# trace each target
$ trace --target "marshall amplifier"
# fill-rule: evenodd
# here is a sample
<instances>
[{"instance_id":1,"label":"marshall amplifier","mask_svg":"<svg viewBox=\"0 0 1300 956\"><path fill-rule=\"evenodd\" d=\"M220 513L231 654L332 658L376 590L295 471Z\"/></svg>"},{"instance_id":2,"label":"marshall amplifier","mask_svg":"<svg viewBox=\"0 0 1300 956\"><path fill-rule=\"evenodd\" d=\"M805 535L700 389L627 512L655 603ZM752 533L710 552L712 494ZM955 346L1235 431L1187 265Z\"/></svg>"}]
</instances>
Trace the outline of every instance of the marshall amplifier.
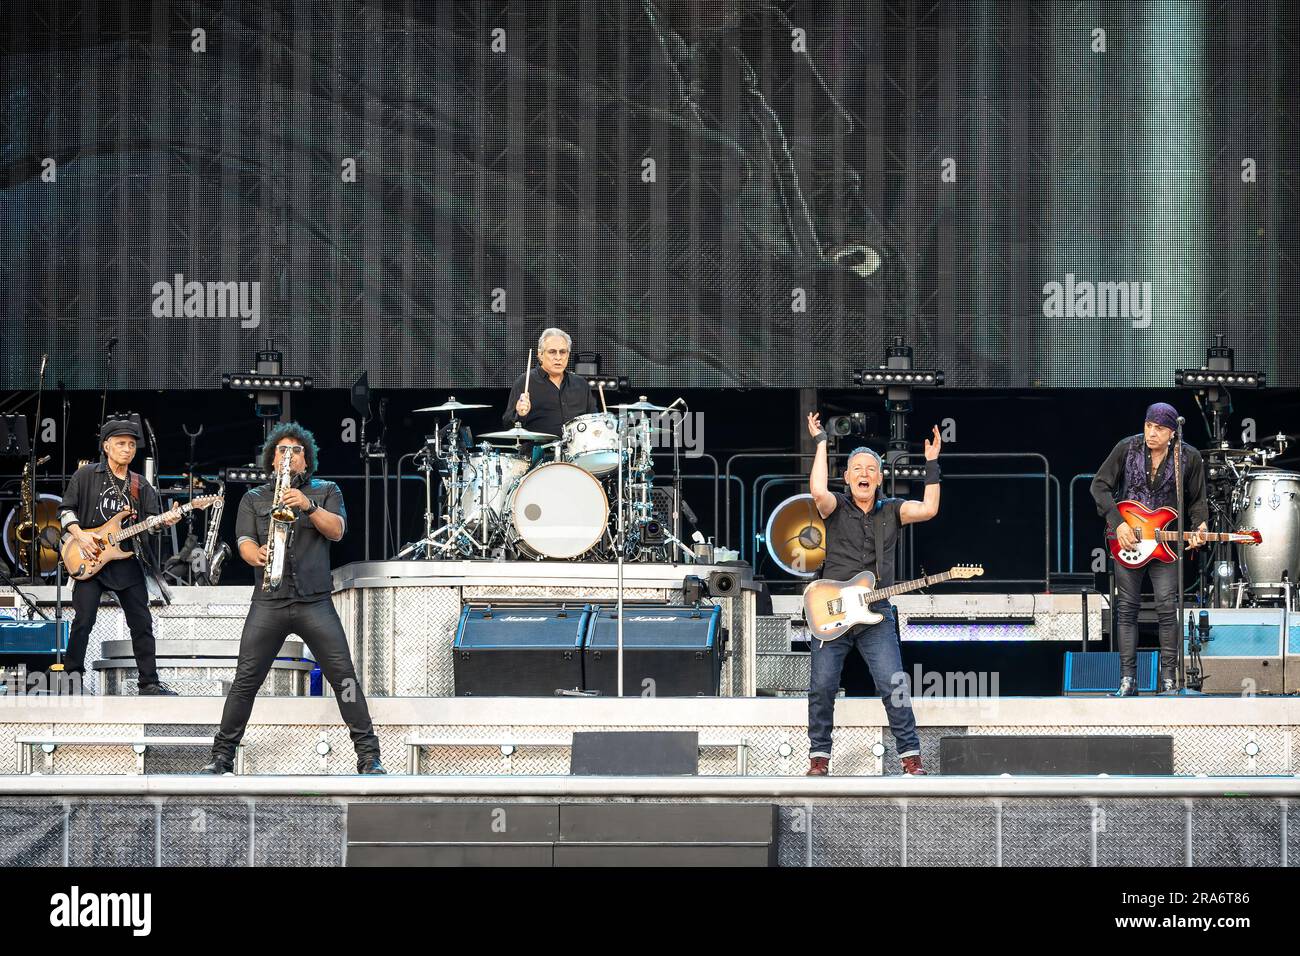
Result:
<instances>
[{"instance_id":1,"label":"marshall amplifier","mask_svg":"<svg viewBox=\"0 0 1300 956\"><path fill-rule=\"evenodd\" d=\"M453 647L455 692L456 696L555 696L558 691L582 689L582 648L591 615L589 606L568 609L549 607L465 607L460 618Z\"/></svg>"},{"instance_id":2,"label":"marshall amplifier","mask_svg":"<svg viewBox=\"0 0 1300 956\"><path fill-rule=\"evenodd\" d=\"M660 697L717 696L719 692L723 634L720 624L721 608L715 605L700 607L624 607L624 696L656 696ZM617 627L616 608L601 607L592 614L584 658L585 688L605 696L617 696Z\"/></svg>"}]
</instances>

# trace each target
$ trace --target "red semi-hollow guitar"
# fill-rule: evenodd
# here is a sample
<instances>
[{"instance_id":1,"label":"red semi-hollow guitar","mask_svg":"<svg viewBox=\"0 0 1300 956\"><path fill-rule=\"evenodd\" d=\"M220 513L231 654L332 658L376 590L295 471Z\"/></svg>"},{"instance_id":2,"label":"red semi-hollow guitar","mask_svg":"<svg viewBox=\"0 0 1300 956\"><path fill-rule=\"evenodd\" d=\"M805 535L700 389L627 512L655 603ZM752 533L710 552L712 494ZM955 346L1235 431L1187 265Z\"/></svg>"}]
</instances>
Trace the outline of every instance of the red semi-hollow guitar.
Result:
<instances>
[{"instance_id":1,"label":"red semi-hollow guitar","mask_svg":"<svg viewBox=\"0 0 1300 956\"><path fill-rule=\"evenodd\" d=\"M1128 568L1141 568L1154 559L1167 563L1176 562L1176 545L1178 531L1165 529L1177 520L1177 510L1166 506L1152 511L1133 500L1126 500L1116 505L1126 522L1133 530L1137 543L1134 549L1123 549L1113 531L1108 531L1107 538L1109 549L1117 562ZM1258 530L1244 529L1236 532L1202 532L1201 537L1207 542L1228 542L1245 545L1261 544L1262 536ZM1197 532L1185 529L1183 533L1184 541L1190 541Z\"/></svg>"}]
</instances>

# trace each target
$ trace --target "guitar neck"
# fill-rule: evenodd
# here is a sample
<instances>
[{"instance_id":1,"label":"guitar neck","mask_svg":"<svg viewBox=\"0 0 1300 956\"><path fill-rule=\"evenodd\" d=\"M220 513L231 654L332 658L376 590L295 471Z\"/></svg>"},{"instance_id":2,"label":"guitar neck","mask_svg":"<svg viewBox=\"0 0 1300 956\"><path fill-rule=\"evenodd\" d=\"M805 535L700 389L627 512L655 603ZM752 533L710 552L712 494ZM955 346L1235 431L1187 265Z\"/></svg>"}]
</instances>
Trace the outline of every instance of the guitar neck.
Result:
<instances>
[{"instance_id":1,"label":"guitar neck","mask_svg":"<svg viewBox=\"0 0 1300 956\"><path fill-rule=\"evenodd\" d=\"M145 520L121 529L114 537L114 542L122 542L150 529L150 525L149 518ZM178 511L183 515L193 506L187 504L169 510Z\"/></svg>"},{"instance_id":2,"label":"guitar neck","mask_svg":"<svg viewBox=\"0 0 1300 956\"><path fill-rule=\"evenodd\" d=\"M953 574L949 571L898 584L884 588L871 591L863 596L863 603L867 604L901 594L921 589L928 586L952 580Z\"/></svg>"},{"instance_id":3,"label":"guitar neck","mask_svg":"<svg viewBox=\"0 0 1300 956\"><path fill-rule=\"evenodd\" d=\"M1243 536L1230 532L1219 533L1213 532L1206 532L1201 534L1202 539L1211 542L1231 542ZM1175 531L1162 530L1157 533L1158 540L1177 540L1180 534ZM1181 534L1184 540L1191 540L1197 532L1192 531L1185 531Z\"/></svg>"}]
</instances>

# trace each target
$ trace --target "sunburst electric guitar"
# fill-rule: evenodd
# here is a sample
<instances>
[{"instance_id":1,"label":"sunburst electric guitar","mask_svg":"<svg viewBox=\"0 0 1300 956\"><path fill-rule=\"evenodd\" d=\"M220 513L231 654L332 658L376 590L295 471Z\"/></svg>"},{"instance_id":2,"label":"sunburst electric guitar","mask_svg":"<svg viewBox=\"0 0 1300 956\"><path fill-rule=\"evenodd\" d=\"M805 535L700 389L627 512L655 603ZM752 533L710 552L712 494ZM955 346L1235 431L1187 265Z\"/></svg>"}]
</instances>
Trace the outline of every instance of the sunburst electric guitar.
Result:
<instances>
[{"instance_id":1,"label":"sunburst electric guitar","mask_svg":"<svg viewBox=\"0 0 1300 956\"><path fill-rule=\"evenodd\" d=\"M805 615L811 636L823 641L835 640L850 628L858 624L871 625L884 620L884 615L870 609L870 604L893 596L951 580L968 579L983 575L982 565L959 565L945 572L879 589L875 589L875 575L869 571L863 572L848 582L825 579L813 581L804 590Z\"/></svg>"},{"instance_id":2,"label":"sunburst electric guitar","mask_svg":"<svg viewBox=\"0 0 1300 956\"><path fill-rule=\"evenodd\" d=\"M1176 561L1177 530L1165 530L1178 519L1176 510L1168 507L1151 510L1136 501L1126 500L1117 504L1121 514L1132 529L1137 540L1134 549L1126 549L1121 546L1113 531L1106 533L1109 549L1117 562L1128 568L1141 568L1154 559L1167 563ZM1200 535L1208 542L1229 542L1244 545L1258 545L1263 541L1259 530L1243 529L1235 532L1205 532ZM1196 532L1184 530L1184 541L1189 541Z\"/></svg>"},{"instance_id":3,"label":"sunburst electric guitar","mask_svg":"<svg viewBox=\"0 0 1300 956\"><path fill-rule=\"evenodd\" d=\"M123 510L101 526L91 529L85 529L94 539L99 551L94 559L89 558L83 551L76 539L70 534L64 536L61 552L65 567L70 577L76 580L86 580L94 576L110 562L129 557L132 553L121 549L121 543L139 534L160 525L165 514L151 517L123 528L122 522L132 512ZM170 510L182 516L193 510L202 510L222 499L221 494L194 498L192 502L174 507Z\"/></svg>"}]
</instances>

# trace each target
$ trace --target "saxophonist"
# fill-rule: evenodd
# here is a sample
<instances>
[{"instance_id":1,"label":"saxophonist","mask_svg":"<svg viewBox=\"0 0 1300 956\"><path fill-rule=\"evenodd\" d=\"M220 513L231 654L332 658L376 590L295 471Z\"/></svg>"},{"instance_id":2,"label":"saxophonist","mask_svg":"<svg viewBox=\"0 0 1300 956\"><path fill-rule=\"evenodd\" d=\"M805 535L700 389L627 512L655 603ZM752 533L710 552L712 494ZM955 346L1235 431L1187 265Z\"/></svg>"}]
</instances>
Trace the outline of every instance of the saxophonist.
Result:
<instances>
[{"instance_id":1,"label":"saxophonist","mask_svg":"<svg viewBox=\"0 0 1300 956\"><path fill-rule=\"evenodd\" d=\"M243 629L237 666L209 763L202 772L217 774L233 773L234 753L243 735L257 693L288 634L298 634L309 647L334 691L357 752L359 774L383 774L379 745L339 618L331 602L330 543L342 539L347 518L340 489L334 483L313 478L319 452L312 433L297 423L286 422L271 430L262 449L262 466L277 479L247 492L240 503L236 529L239 556L256 570L251 608Z\"/></svg>"}]
</instances>

